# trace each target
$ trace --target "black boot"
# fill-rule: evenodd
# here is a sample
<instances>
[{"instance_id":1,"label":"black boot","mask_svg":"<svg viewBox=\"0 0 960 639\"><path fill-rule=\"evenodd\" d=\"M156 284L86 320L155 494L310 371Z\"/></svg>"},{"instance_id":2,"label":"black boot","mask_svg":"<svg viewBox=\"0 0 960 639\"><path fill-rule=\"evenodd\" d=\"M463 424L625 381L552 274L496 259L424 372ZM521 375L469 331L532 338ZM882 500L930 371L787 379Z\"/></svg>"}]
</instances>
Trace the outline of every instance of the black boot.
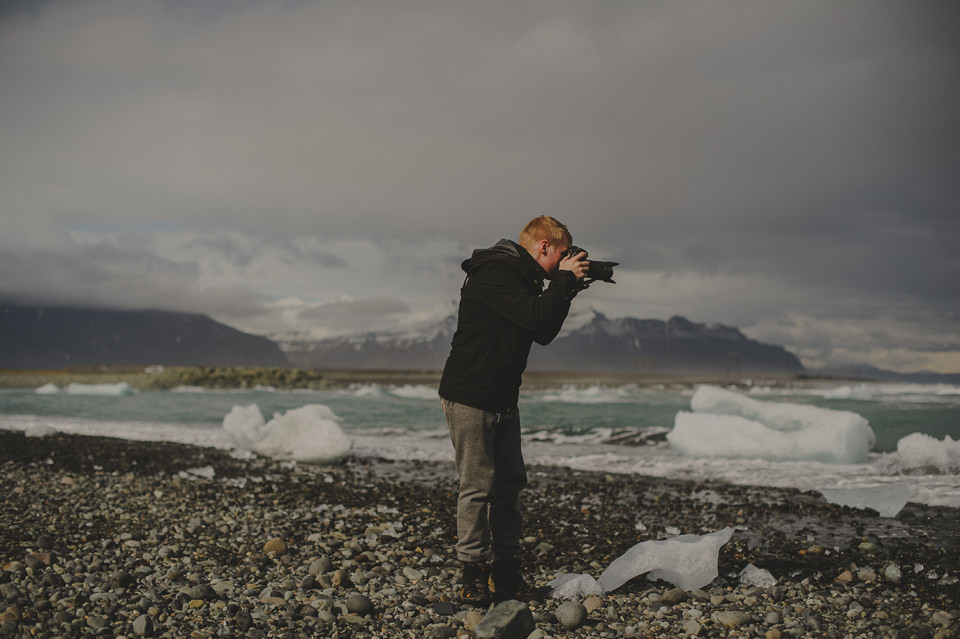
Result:
<instances>
[{"instance_id":1,"label":"black boot","mask_svg":"<svg viewBox=\"0 0 960 639\"><path fill-rule=\"evenodd\" d=\"M490 603L490 593L488 584L490 572L489 567L484 563L470 563L464 562L462 572L462 586L459 593L458 598L461 603L477 606L484 606Z\"/></svg>"},{"instance_id":2,"label":"black boot","mask_svg":"<svg viewBox=\"0 0 960 639\"><path fill-rule=\"evenodd\" d=\"M490 579L490 587L495 601L517 600L524 602L542 601L545 597L547 588L538 589L529 585L523 575L520 557L514 556L495 558Z\"/></svg>"}]
</instances>

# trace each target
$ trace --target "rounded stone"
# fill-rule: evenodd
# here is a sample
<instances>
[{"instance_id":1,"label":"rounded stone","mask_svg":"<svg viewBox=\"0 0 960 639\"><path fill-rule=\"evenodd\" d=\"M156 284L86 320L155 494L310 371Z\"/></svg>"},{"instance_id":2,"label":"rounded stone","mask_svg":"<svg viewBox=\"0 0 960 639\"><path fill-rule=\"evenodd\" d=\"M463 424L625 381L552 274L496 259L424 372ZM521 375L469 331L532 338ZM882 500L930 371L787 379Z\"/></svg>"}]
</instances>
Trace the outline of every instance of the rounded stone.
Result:
<instances>
[{"instance_id":1,"label":"rounded stone","mask_svg":"<svg viewBox=\"0 0 960 639\"><path fill-rule=\"evenodd\" d=\"M107 582L110 589L126 588L134 583L135 581L134 577L125 571L117 571L109 575Z\"/></svg>"},{"instance_id":2,"label":"rounded stone","mask_svg":"<svg viewBox=\"0 0 960 639\"><path fill-rule=\"evenodd\" d=\"M559 606L556 612L557 619L566 629L571 630L577 629L585 624L587 619L587 610L584 605L573 601L566 601Z\"/></svg>"},{"instance_id":3,"label":"rounded stone","mask_svg":"<svg viewBox=\"0 0 960 639\"><path fill-rule=\"evenodd\" d=\"M309 574L316 576L331 570L332 566L332 562L330 558L326 556L321 556L311 563L308 570Z\"/></svg>"},{"instance_id":4,"label":"rounded stone","mask_svg":"<svg viewBox=\"0 0 960 639\"><path fill-rule=\"evenodd\" d=\"M358 593L354 593L347 596L344 602L346 605L348 611L362 616L368 614L373 611L373 604L371 600L364 595Z\"/></svg>"},{"instance_id":5,"label":"rounded stone","mask_svg":"<svg viewBox=\"0 0 960 639\"><path fill-rule=\"evenodd\" d=\"M750 614L739 611L723 611L716 614L716 620L721 624L729 628L736 628L750 622L752 618Z\"/></svg>"},{"instance_id":6,"label":"rounded stone","mask_svg":"<svg viewBox=\"0 0 960 639\"><path fill-rule=\"evenodd\" d=\"M133 631L137 636L146 637L152 636L154 632L154 627L152 618L146 614L142 614L134 620L132 625Z\"/></svg>"},{"instance_id":7,"label":"rounded stone","mask_svg":"<svg viewBox=\"0 0 960 639\"><path fill-rule=\"evenodd\" d=\"M588 613L592 612L600 608L603 604L603 599L595 595L591 595L584 600L583 605L587 612Z\"/></svg>"},{"instance_id":8,"label":"rounded stone","mask_svg":"<svg viewBox=\"0 0 960 639\"><path fill-rule=\"evenodd\" d=\"M53 549L55 543L53 537L45 534L38 535L37 544L38 548L42 550L48 550Z\"/></svg>"},{"instance_id":9,"label":"rounded stone","mask_svg":"<svg viewBox=\"0 0 960 639\"><path fill-rule=\"evenodd\" d=\"M261 551L265 554L273 553L279 555L285 554L287 551L287 545L281 538L273 538L266 542Z\"/></svg>"}]
</instances>

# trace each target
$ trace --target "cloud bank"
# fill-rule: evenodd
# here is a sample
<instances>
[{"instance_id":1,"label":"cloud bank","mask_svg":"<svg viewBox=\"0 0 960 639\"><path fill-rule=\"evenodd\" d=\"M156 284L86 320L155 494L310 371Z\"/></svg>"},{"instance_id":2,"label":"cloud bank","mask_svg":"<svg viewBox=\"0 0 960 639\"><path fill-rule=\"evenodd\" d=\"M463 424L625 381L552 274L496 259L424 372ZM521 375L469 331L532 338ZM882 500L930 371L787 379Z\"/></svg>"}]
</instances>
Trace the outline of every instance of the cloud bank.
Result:
<instances>
[{"instance_id":1,"label":"cloud bank","mask_svg":"<svg viewBox=\"0 0 960 639\"><path fill-rule=\"evenodd\" d=\"M614 315L663 318L675 314L742 327L752 337L784 343L809 365L858 360L898 369L960 370L960 251L960 188L955 167L960 165L960 47L952 27L960 17L957 3L847 2L757 3L404 2L214 2L81 0L11 3L0 11L0 299L57 303L171 308L204 312L247 331L329 334L415 322L447 312L462 279L458 264L471 250L517 234L527 219L546 212L565 222L593 257L619 260L617 286L592 287L575 304Z\"/></svg>"}]
</instances>

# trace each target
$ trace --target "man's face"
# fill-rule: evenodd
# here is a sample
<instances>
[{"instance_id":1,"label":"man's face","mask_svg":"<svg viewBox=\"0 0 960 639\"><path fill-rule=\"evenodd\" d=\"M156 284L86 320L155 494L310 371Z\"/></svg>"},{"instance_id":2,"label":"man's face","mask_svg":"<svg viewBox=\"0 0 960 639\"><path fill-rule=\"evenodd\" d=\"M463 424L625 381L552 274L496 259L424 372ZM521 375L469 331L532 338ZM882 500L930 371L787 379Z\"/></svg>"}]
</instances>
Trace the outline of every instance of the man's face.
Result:
<instances>
[{"instance_id":1,"label":"man's face","mask_svg":"<svg viewBox=\"0 0 960 639\"><path fill-rule=\"evenodd\" d=\"M547 245L541 255L539 262L550 277L553 277L558 271L560 263L564 258L570 244L562 243L553 243Z\"/></svg>"}]
</instances>

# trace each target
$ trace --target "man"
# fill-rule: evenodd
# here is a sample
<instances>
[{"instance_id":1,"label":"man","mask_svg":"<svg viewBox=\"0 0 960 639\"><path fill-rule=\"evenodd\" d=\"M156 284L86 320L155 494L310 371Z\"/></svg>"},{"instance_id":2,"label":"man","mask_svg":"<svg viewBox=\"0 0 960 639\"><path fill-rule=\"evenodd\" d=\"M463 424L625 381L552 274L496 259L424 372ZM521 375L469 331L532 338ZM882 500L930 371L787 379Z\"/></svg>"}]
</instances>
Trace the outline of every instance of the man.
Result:
<instances>
[{"instance_id":1,"label":"man","mask_svg":"<svg viewBox=\"0 0 960 639\"><path fill-rule=\"evenodd\" d=\"M547 215L530 220L519 236L519 243L504 239L488 249L478 249L461 265L467 276L461 290L458 324L438 389L452 439L460 482L457 510L457 557L463 564L461 602L479 605L488 603L491 593L496 601L537 598L523 577L519 558L522 517L518 493L528 484L520 444L520 422L517 408L520 384L533 340L545 346L558 334L576 293L585 287L586 255L566 256L573 239L566 226ZM543 289L544 279L551 279L547 290Z\"/></svg>"}]
</instances>

